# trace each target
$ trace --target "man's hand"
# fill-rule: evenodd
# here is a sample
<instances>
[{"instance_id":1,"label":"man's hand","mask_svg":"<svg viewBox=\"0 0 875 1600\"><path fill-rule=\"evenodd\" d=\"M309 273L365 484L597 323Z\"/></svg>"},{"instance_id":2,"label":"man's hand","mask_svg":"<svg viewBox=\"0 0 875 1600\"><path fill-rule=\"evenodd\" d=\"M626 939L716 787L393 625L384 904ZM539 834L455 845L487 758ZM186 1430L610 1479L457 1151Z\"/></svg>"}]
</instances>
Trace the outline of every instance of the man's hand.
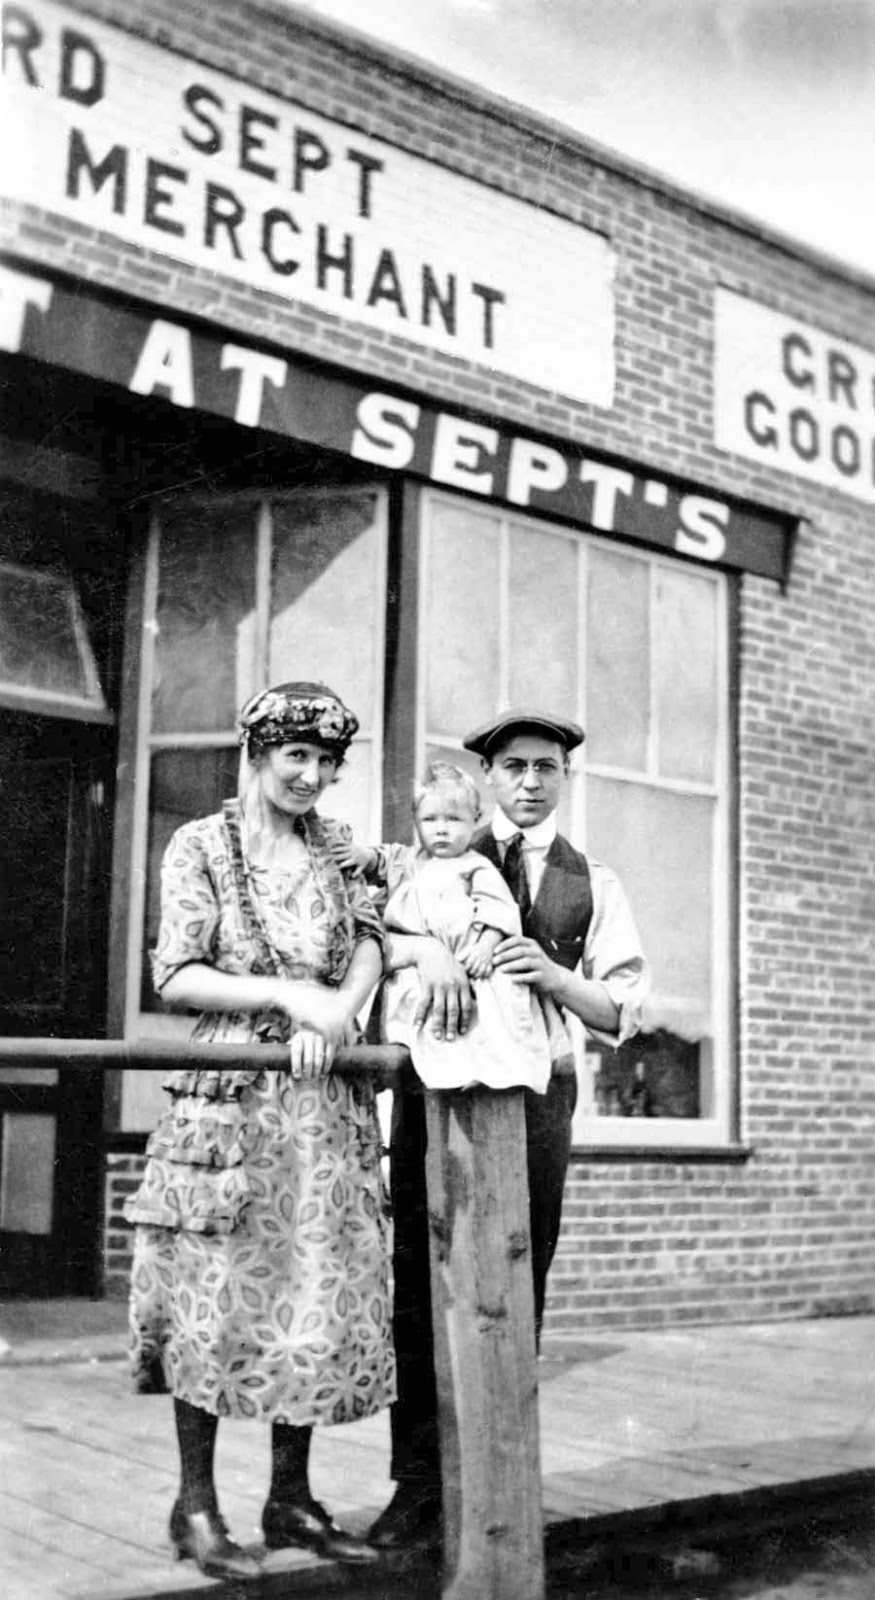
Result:
<instances>
[{"instance_id":1,"label":"man's hand","mask_svg":"<svg viewBox=\"0 0 875 1600\"><path fill-rule=\"evenodd\" d=\"M468 976L460 962L436 939L425 937L417 941L416 966L420 988L420 997L413 1020L414 1027L424 1026L430 1018L430 1030L435 1038L450 1041L466 1031L470 1018L473 1000Z\"/></svg>"},{"instance_id":2,"label":"man's hand","mask_svg":"<svg viewBox=\"0 0 875 1600\"><path fill-rule=\"evenodd\" d=\"M493 954L493 966L495 970L503 972L516 981L529 984L543 994L556 996L565 976L564 969L552 961L534 939L520 935L514 935L502 940Z\"/></svg>"}]
</instances>

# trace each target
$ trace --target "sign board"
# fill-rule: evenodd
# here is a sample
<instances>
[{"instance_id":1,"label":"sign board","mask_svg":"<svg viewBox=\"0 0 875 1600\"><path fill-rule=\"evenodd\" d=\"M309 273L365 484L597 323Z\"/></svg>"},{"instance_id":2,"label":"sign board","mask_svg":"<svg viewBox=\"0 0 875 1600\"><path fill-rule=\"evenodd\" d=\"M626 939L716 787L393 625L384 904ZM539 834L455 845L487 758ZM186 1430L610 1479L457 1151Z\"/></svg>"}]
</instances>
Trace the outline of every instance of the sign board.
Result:
<instances>
[{"instance_id":1,"label":"sign board","mask_svg":"<svg viewBox=\"0 0 875 1600\"><path fill-rule=\"evenodd\" d=\"M7 195L180 264L179 282L201 268L301 307L316 307L350 325L454 357L562 396L608 408L614 393L614 255L604 238L586 228L159 46L47 0L4 6L5 87L0 138L16 158L3 164Z\"/></svg>"},{"instance_id":2,"label":"sign board","mask_svg":"<svg viewBox=\"0 0 875 1600\"><path fill-rule=\"evenodd\" d=\"M715 308L715 442L722 448L765 466L785 470L875 504L875 352L838 338L725 289L717 289Z\"/></svg>"},{"instance_id":3,"label":"sign board","mask_svg":"<svg viewBox=\"0 0 875 1600\"><path fill-rule=\"evenodd\" d=\"M119 386L131 394L157 397L189 411L193 409L346 454L389 471L401 471L420 479L708 562L782 579L786 571L793 520L636 470L630 464L497 426L493 421L430 405L416 395L373 385L270 349L244 345L213 327L193 327L77 285L69 288L30 271L0 265L0 350L18 352Z\"/></svg>"}]
</instances>

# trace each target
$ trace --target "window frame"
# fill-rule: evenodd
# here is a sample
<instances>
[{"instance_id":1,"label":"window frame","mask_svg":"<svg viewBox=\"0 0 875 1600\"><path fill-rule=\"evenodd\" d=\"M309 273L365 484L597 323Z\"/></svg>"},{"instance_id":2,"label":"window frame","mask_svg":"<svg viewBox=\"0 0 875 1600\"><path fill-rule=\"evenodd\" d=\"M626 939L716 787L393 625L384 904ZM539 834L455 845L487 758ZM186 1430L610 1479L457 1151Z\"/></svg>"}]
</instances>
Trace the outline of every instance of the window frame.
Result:
<instances>
[{"instance_id":1,"label":"window frame","mask_svg":"<svg viewBox=\"0 0 875 1600\"><path fill-rule=\"evenodd\" d=\"M58 689L43 689L33 684L22 683L0 676L0 707L16 711L109 725L116 720L107 705L83 608L72 572L64 572L24 562L3 559L0 563L0 580L5 572L23 577L36 584L43 584L60 592L66 601L71 633L87 688L87 694L67 693Z\"/></svg>"}]
</instances>

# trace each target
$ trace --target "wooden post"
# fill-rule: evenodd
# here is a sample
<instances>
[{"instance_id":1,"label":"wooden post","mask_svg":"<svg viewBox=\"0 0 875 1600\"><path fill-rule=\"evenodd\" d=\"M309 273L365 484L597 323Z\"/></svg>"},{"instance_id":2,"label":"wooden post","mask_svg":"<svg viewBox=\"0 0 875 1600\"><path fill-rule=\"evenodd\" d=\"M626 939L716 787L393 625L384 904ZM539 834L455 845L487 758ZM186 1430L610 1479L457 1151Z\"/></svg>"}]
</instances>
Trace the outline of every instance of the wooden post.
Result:
<instances>
[{"instance_id":1,"label":"wooden post","mask_svg":"<svg viewBox=\"0 0 875 1600\"><path fill-rule=\"evenodd\" d=\"M444 1600L544 1600L544 1574L536 1360L523 1092L519 1089L497 1092L480 1089L425 1094L428 1137L427 1171L435 1354L444 1500Z\"/></svg>"}]
</instances>

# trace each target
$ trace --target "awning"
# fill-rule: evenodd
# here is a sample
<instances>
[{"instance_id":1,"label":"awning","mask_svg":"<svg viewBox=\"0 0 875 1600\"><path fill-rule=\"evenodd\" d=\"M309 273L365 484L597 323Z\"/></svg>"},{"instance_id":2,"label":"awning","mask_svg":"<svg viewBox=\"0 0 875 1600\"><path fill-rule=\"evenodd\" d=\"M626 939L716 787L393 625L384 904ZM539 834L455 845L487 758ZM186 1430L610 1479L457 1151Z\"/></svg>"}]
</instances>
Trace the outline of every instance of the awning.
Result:
<instances>
[{"instance_id":1,"label":"awning","mask_svg":"<svg viewBox=\"0 0 875 1600\"><path fill-rule=\"evenodd\" d=\"M785 581L798 517L718 494L713 488L652 473L642 466L536 431L528 432L482 412L440 405L402 385L368 383L356 374L301 358L266 342L243 341L213 324L165 313L74 280L63 280L12 264L0 266L0 347L169 403L349 455L364 462L528 512L672 552L697 561Z\"/></svg>"}]
</instances>

